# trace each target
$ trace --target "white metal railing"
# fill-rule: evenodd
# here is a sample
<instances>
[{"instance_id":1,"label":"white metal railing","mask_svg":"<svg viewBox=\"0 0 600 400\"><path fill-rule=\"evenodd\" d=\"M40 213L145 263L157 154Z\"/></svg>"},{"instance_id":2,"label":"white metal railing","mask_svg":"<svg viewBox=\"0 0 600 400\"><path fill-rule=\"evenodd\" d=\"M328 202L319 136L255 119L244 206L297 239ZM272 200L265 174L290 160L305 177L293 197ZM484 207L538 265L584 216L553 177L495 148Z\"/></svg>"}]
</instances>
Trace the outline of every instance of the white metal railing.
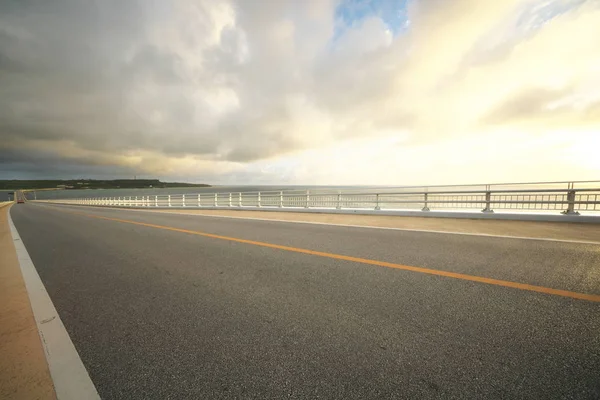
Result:
<instances>
[{"instance_id":1,"label":"white metal railing","mask_svg":"<svg viewBox=\"0 0 600 400\"><path fill-rule=\"evenodd\" d=\"M600 212L600 181L580 181L578 182L560 182L519 184L444 186L362 189L332 191L326 189L302 191L298 190L276 191L232 192L104 197L51 200L46 201L67 204L146 208L264 208L291 209L384 210L419 210L426 212L433 210L478 210L491 214L494 210L533 211L559 211L565 214L576 215L580 212Z\"/></svg>"}]
</instances>

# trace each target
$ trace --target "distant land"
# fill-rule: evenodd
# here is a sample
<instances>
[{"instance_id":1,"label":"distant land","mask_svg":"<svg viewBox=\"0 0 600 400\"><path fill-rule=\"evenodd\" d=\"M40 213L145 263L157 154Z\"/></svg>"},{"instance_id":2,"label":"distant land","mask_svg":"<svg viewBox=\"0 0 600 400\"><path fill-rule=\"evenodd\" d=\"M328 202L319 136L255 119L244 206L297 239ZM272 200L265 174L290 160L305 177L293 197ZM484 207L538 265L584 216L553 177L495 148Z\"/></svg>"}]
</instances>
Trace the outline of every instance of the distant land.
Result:
<instances>
[{"instance_id":1,"label":"distant land","mask_svg":"<svg viewBox=\"0 0 600 400\"><path fill-rule=\"evenodd\" d=\"M82 179L74 179L70 180L0 180L0 190L21 190L44 189L63 189L67 190L80 189L126 189L159 188L188 187L211 187L207 184L198 184L175 182L162 182L157 179L126 179L104 180Z\"/></svg>"}]
</instances>

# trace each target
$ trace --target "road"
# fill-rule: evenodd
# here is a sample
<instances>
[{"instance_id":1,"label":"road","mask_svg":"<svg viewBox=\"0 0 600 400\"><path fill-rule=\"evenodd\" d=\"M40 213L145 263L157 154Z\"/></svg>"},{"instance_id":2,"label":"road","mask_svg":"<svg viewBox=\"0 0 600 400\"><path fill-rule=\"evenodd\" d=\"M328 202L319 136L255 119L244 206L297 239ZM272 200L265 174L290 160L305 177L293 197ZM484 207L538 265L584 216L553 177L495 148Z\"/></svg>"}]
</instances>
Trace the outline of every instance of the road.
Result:
<instances>
[{"instance_id":1,"label":"road","mask_svg":"<svg viewBox=\"0 0 600 400\"><path fill-rule=\"evenodd\" d=\"M299 398L566 399L600 399L600 302L573 297L569 293L600 296L600 245L345 227L139 212L133 211L29 204L13 205L11 216L47 290L102 399L259 398ZM568 291L565 296L506 286L506 281ZM487 278L488 283L469 280L472 276Z\"/></svg>"}]
</instances>

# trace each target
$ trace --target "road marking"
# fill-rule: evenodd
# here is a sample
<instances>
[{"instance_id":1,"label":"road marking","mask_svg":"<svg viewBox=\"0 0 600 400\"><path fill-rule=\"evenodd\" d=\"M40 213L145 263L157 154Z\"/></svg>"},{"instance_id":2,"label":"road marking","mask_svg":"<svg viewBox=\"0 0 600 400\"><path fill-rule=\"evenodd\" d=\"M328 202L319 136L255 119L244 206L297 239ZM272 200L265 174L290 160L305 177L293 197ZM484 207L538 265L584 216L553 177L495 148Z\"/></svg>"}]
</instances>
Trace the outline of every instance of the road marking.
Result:
<instances>
[{"instance_id":1,"label":"road marking","mask_svg":"<svg viewBox=\"0 0 600 400\"><path fill-rule=\"evenodd\" d=\"M100 399L96 389L53 304L21 239L19 234L13 222L9 211L8 216L9 225L22 274L28 294L42 344L44 349L56 395L58 400L75 400Z\"/></svg>"},{"instance_id":2,"label":"road marking","mask_svg":"<svg viewBox=\"0 0 600 400\"><path fill-rule=\"evenodd\" d=\"M511 288L552 295L595 302L600 302L600 295L587 294L515 282L477 276L440 270L405 265L388 262L343 255L281 245L208 233L204 232L184 229L135 221L70 211L62 211L68 213L93 218L159 229L211 238L275 249L327 258L353 262L370 265L415 272L438 276L482 283L498 286Z\"/></svg>"},{"instance_id":3,"label":"road marking","mask_svg":"<svg viewBox=\"0 0 600 400\"><path fill-rule=\"evenodd\" d=\"M47 204L36 203L37 206L56 208L74 208L91 207L95 209L106 209L116 211L133 211L138 212L167 214L196 216L197 217L222 218L263 221L270 222L291 223L320 225L351 228L375 229L437 234L441 234L497 238L522 240L543 241L564 243L593 245L600 245L600 241L593 241L566 239L504 235L468 232L446 231L422 229L394 227L384 227L368 225L358 225L311 221L300 221L252 217L214 215L182 212L165 212L166 210L160 210L128 208L105 206L70 205L46 203ZM535 221L512 221L515 222L537 222ZM256 210L238 210L241 211L251 211L262 212ZM276 212L293 212L295 211L277 211ZM422 217L409 217L412 218L424 218ZM331 214L334 215L345 215L343 214ZM262 211L265 212L273 212L275 211ZM367 215L371 217L376 215ZM228 210L231 211L239 211L237 210Z\"/></svg>"}]
</instances>

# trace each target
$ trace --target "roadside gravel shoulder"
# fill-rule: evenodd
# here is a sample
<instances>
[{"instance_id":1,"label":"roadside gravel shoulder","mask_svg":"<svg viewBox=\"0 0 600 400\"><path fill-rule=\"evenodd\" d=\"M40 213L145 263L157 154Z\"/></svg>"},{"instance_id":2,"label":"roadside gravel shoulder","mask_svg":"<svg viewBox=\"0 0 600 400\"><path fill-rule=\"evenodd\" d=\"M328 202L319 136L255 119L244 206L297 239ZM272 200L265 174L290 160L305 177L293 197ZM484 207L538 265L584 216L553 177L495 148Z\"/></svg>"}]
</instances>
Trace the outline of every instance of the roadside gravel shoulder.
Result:
<instances>
[{"instance_id":1,"label":"roadside gravel shoulder","mask_svg":"<svg viewBox=\"0 0 600 400\"><path fill-rule=\"evenodd\" d=\"M25 285L19 265L8 222L8 213L11 207L4 207L9 204L0 204L0 355L0 399L56 399L52 381Z\"/></svg>"}]
</instances>

